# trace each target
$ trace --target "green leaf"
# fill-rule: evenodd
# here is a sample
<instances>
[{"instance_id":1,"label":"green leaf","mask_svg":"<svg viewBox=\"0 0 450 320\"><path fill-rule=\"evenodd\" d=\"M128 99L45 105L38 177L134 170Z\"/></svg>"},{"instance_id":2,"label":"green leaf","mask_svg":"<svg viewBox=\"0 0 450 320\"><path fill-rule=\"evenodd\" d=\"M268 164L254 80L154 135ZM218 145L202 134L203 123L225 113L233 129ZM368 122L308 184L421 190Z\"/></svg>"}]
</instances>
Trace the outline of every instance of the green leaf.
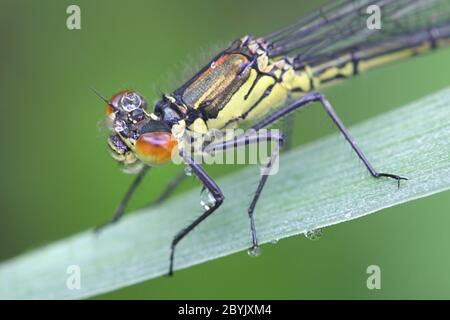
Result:
<instances>
[{"instance_id":1,"label":"green leaf","mask_svg":"<svg viewBox=\"0 0 450 320\"><path fill-rule=\"evenodd\" d=\"M411 104L365 122L350 129L355 138L370 160L379 171L393 173L409 177L398 190L396 181L384 178L376 179L372 178L342 137L336 134L286 153L280 158L280 173L270 177L256 210L256 225L260 244L354 219L388 207L449 189L450 185L450 87ZM177 197L161 206L128 215L119 223L96 236L90 230L18 257L0 265L0 299L73 298L83 298L109 291L166 274L168 269L170 243L174 235L202 212L199 203L199 189ZM259 168L254 166L217 180L225 195L225 204L178 245L175 257L175 269L184 268L236 252L247 249L251 242L247 209L259 177ZM67 268L72 265L80 266L81 273L81 288L77 290L67 289L66 282L68 277ZM175 277L166 281L177 281Z\"/></svg>"}]
</instances>

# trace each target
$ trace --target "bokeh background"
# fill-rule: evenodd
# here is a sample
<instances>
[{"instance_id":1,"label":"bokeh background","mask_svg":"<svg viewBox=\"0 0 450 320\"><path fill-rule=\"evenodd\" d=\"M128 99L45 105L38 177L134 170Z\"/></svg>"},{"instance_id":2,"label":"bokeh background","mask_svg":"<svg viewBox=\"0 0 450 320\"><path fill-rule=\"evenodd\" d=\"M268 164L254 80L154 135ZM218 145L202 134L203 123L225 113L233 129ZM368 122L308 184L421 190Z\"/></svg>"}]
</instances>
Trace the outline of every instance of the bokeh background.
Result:
<instances>
[{"instance_id":1,"label":"bokeh background","mask_svg":"<svg viewBox=\"0 0 450 320\"><path fill-rule=\"evenodd\" d=\"M290 23L318 6L322 1L278 0L216 1L169 1L165 0L139 1L24 1L2 0L0 14L0 90L1 94L0 223L0 261L100 224L108 220L132 179L119 171L115 162L109 157L101 124L105 106L90 90L91 85L108 97L123 88L135 88L153 102L164 91L170 91L187 79L194 69L234 39L246 33L261 35ZM243 252L178 272L174 278L163 277L102 295L96 298L153 299L230 299L368 298L450 298L450 193L446 192L384 210L367 217L325 229L321 240L313 241L297 236L263 247L263 255L252 260ZM383 68L325 90L341 117L350 125L384 112L450 85L450 49L437 52ZM311 108L296 114L293 144L299 146L336 130L320 108ZM153 171L133 200L130 209L138 208L155 198L179 168L169 165ZM380 265L382 273L382 290L369 291L366 286L366 267L372 264ZM82 30L66 29L66 7L74 3L81 7ZM211 174L216 177L236 169L225 166L209 168ZM187 181L176 193L199 186L195 181Z\"/></svg>"}]
</instances>

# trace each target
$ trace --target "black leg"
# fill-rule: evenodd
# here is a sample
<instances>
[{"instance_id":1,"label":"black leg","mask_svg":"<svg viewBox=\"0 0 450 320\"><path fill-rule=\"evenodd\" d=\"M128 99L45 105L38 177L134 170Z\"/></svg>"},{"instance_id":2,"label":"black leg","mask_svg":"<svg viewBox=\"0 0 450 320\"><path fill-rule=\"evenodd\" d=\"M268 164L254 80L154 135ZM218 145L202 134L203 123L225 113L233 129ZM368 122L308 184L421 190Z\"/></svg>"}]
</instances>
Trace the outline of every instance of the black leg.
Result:
<instances>
[{"instance_id":1,"label":"black leg","mask_svg":"<svg viewBox=\"0 0 450 320\"><path fill-rule=\"evenodd\" d=\"M182 182L186 177L186 175L184 171L179 174L173 179L169 182L164 190L156 200L148 204L146 207L149 207L159 205L163 203L173 192Z\"/></svg>"},{"instance_id":2,"label":"black leg","mask_svg":"<svg viewBox=\"0 0 450 320\"><path fill-rule=\"evenodd\" d=\"M326 111L353 149L364 164L372 176L377 178L382 177L388 177L397 180L398 188L400 185L400 180L406 180L408 179L394 174L386 173L379 173L371 164L357 144L335 112L330 103L320 93L314 92L302 97L293 103L273 113L252 127L253 129L257 130L266 127L292 112L312 102L320 102Z\"/></svg>"},{"instance_id":3,"label":"black leg","mask_svg":"<svg viewBox=\"0 0 450 320\"><path fill-rule=\"evenodd\" d=\"M99 226L95 229L95 233L100 231L105 227L118 221L123 215L126 207L129 201L136 190L142 181L146 174L150 168L149 166L144 165L144 167L138 172L136 176L119 205L116 209L113 216L112 220L109 222Z\"/></svg>"},{"instance_id":4,"label":"black leg","mask_svg":"<svg viewBox=\"0 0 450 320\"><path fill-rule=\"evenodd\" d=\"M253 198L251 203L248 209L248 214L250 219L251 225L253 250L257 249L258 245L256 234L256 231L254 219L254 211L257 202L261 194L267 180L274 161L277 161L278 154L280 148L283 143L283 137L281 135L272 138L275 138L277 142L277 145L272 152L271 156L268 163L266 165L266 172L262 174L256 191Z\"/></svg>"},{"instance_id":5,"label":"black leg","mask_svg":"<svg viewBox=\"0 0 450 320\"><path fill-rule=\"evenodd\" d=\"M259 132L255 130L249 130L247 133L229 140L220 143L210 144L203 151L210 153L213 151L219 150L233 149L241 146L264 141L274 141L278 144L272 151L271 156L262 173L258 186L248 210L248 214L250 221L250 226L252 238L252 250L257 249L258 245L254 216L254 210L257 202L261 194L266 182L273 164L277 159L280 148L283 142L283 136L275 131Z\"/></svg>"},{"instance_id":6,"label":"black leg","mask_svg":"<svg viewBox=\"0 0 450 320\"><path fill-rule=\"evenodd\" d=\"M216 210L223 202L224 198L222 193L220 189L214 181L199 164L195 163L192 157L182 152L181 155L187 165L191 167L194 174L199 178L203 185L213 196L215 200L214 204L201 215L197 218L189 225L185 228L180 231L174 238L171 245L170 262L169 271L169 275L173 274L174 255L176 246L183 238L199 224Z\"/></svg>"}]
</instances>

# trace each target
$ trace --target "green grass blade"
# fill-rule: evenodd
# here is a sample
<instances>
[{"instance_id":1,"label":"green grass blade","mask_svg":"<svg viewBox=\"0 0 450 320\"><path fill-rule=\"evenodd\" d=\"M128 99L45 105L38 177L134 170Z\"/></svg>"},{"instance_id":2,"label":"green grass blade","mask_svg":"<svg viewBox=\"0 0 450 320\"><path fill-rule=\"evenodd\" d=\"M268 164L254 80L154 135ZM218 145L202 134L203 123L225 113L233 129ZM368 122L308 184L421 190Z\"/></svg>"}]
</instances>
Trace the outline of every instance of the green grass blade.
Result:
<instances>
[{"instance_id":1,"label":"green grass blade","mask_svg":"<svg viewBox=\"0 0 450 320\"><path fill-rule=\"evenodd\" d=\"M260 242L264 243L357 218L381 209L446 190L450 188L450 87L425 98L351 128L352 133L376 168L380 171L394 173L408 177L410 181L402 182L400 190L392 179L372 179L342 137L337 134L320 140L285 154L280 158L280 172L270 178L256 211L256 224ZM170 242L175 234L200 214L199 189L186 193L157 208L146 210L126 216L119 224L106 230L98 238L90 231L79 234L18 257L0 265L0 299L59 298L83 298L109 291L163 275L167 272ZM250 244L249 225L246 210L259 177L257 167L250 167L218 180L224 192L226 200L222 208L191 233L177 248L175 264L176 269L184 268L246 249ZM81 290L70 290L66 288L67 268L71 265L78 265L81 269ZM177 281L176 276L166 281Z\"/></svg>"}]
</instances>

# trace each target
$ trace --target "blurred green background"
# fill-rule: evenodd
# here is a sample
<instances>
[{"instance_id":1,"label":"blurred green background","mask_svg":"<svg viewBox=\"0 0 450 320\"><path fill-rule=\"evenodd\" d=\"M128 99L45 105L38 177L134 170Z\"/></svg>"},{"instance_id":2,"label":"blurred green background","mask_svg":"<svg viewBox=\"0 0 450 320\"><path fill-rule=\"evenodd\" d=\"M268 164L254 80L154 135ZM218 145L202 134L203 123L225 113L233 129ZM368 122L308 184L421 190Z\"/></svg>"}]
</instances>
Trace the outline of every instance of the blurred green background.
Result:
<instances>
[{"instance_id":1,"label":"blurred green background","mask_svg":"<svg viewBox=\"0 0 450 320\"><path fill-rule=\"evenodd\" d=\"M152 102L164 91L171 91L189 77L192 71L232 40L246 33L261 35L290 23L319 5L322 1L278 1L258 0L236 1L56 1L22 1L2 0L0 14L1 51L0 56L1 125L2 149L0 172L0 261L50 242L98 225L108 220L133 178L120 172L108 153L102 124L104 105L89 89L92 85L107 97L124 88L136 88ZM361 219L325 229L323 237L315 242L300 236L281 241L276 245L264 245L261 257L251 260L246 253L240 253L177 272L175 278L164 277L103 295L97 298L154 299L208 299L231 298L235 299L364 298L450 298L450 193L446 192L388 209ZM444 50L376 70L324 91L347 125L354 124L450 85L450 50ZM297 113L293 144L297 146L334 132L334 127L319 107ZM130 209L135 209L155 199L166 183L181 169L169 165L153 171L133 200ZM370 291L366 286L366 267L372 264L380 265L382 274L382 289ZM74 3L81 7L82 30L66 29L66 7ZM236 169L217 165L209 171L215 177ZM195 181L187 181L177 192L199 186Z\"/></svg>"}]
</instances>

